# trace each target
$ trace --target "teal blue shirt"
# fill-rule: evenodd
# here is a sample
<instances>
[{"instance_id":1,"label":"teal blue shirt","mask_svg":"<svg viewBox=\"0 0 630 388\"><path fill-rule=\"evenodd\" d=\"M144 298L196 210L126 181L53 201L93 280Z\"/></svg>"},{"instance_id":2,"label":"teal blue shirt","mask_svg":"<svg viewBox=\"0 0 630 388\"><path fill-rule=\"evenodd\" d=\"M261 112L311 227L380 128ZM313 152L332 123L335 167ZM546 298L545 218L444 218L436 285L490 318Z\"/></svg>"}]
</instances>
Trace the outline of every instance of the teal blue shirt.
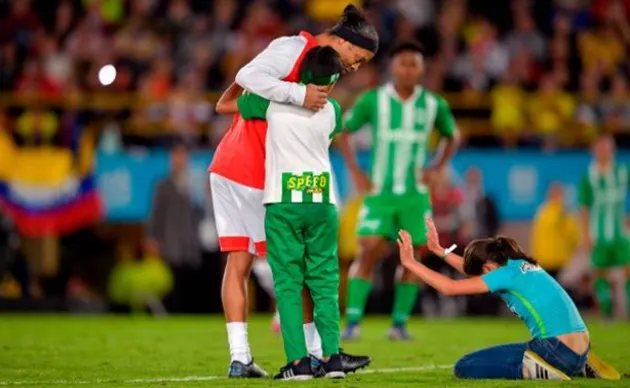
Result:
<instances>
[{"instance_id":1,"label":"teal blue shirt","mask_svg":"<svg viewBox=\"0 0 630 388\"><path fill-rule=\"evenodd\" d=\"M507 264L482 276L482 280L486 283L490 292L498 294L501 298L516 315L524 321L533 337L538 338L547 338L575 332L586 332L587 328L575 304L562 287L547 273L540 267L529 263L523 260L508 260Z\"/></svg>"}]
</instances>

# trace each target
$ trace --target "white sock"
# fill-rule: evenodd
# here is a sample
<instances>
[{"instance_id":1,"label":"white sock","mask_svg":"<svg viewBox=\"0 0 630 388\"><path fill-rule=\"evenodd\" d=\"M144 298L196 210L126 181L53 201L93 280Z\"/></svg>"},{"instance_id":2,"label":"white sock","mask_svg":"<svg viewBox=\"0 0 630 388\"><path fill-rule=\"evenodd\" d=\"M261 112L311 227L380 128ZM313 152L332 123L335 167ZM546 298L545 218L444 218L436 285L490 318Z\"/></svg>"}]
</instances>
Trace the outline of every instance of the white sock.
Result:
<instances>
[{"instance_id":1,"label":"white sock","mask_svg":"<svg viewBox=\"0 0 630 388\"><path fill-rule=\"evenodd\" d=\"M265 259L256 259L252 267L252 271L257 278L261 287L267 292L270 297L275 298L275 293L273 281L273 277L271 269L268 263Z\"/></svg>"},{"instance_id":2,"label":"white sock","mask_svg":"<svg viewBox=\"0 0 630 388\"><path fill-rule=\"evenodd\" d=\"M323 357L323 353L322 349L321 338L313 321L303 325L308 353L320 359Z\"/></svg>"},{"instance_id":3,"label":"white sock","mask_svg":"<svg viewBox=\"0 0 630 388\"><path fill-rule=\"evenodd\" d=\"M228 338L231 356L231 361L238 361L248 365L252 360L252 358L248 342L247 326L247 322L229 322L225 325L227 326Z\"/></svg>"}]
</instances>

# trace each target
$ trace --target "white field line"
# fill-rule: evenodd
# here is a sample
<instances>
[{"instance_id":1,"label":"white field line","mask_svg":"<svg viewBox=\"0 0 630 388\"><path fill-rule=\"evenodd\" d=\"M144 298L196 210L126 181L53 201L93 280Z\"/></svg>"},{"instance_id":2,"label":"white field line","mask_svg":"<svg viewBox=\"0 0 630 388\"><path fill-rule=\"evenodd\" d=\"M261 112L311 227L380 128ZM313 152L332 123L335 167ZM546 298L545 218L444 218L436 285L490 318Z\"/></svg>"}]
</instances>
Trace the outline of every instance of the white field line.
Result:
<instances>
[{"instance_id":1,"label":"white field line","mask_svg":"<svg viewBox=\"0 0 630 388\"><path fill-rule=\"evenodd\" d=\"M72 380L68 379L48 380L39 381L35 380L9 381L0 381L0 386L25 385L34 385L38 386L45 385L83 385L110 384L114 383L119 384L167 383L182 382L199 382L217 380L227 380L227 376L189 376L185 377L164 377L148 378L126 379L104 379L82 380ZM424 366L413 367L372 369L358 371L357 374L383 374L417 372L421 372L445 369L450 369L453 365L422 365Z\"/></svg>"}]
</instances>

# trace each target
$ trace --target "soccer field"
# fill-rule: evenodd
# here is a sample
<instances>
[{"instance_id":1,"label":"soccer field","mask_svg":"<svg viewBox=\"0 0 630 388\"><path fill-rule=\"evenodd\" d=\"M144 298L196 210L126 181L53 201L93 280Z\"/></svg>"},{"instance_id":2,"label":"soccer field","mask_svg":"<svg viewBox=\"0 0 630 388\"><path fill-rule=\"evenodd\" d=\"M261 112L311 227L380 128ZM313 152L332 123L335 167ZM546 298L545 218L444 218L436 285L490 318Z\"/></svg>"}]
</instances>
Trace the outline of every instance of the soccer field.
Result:
<instances>
[{"instance_id":1,"label":"soccer field","mask_svg":"<svg viewBox=\"0 0 630 388\"><path fill-rule=\"evenodd\" d=\"M141 317L26 316L0 316L0 386L76 387L217 387L297 385L307 387L333 386L338 387L509 387L532 386L533 382L482 381L476 382L456 380L452 375L451 365L463 354L478 348L500 343L524 340L529 336L522 323L516 320L478 320L426 321L418 317L411 322L410 331L415 337L414 342L390 342L384 338L388 323L385 318L369 318L362 328L363 340L343 345L350 352L371 354L374 362L367 370L340 381L316 380L308 382L275 382L269 379L251 381L225 379L229 359L224 324L220 316L152 318ZM590 322L594 351L623 372L630 372L630 325ZM250 324L250 340L257 363L274 373L284 363L281 338L269 332L269 317L258 316ZM544 386L630 386L629 381L611 382L581 380L570 382L545 382Z\"/></svg>"}]
</instances>

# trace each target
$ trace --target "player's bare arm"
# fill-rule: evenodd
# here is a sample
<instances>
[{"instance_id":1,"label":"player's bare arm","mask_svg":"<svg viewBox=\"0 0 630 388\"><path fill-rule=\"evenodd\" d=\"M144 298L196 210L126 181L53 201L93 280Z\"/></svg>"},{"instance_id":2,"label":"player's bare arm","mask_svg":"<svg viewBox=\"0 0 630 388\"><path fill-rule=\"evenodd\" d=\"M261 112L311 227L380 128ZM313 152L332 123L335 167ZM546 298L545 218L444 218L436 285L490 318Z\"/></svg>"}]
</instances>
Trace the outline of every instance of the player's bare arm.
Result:
<instances>
[{"instance_id":1,"label":"player's bare arm","mask_svg":"<svg viewBox=\"0 0 630 388\"><path fill-rule=\"evenodd\" d=\"M423 170L422 179L424 183L430 183L434 179L435 175L440 173L450 162L458 148L461 140L461 138L459 130L455 130L452 137L442 137L439 143L432 164Z\"/></svg>"},{"instance_id":2,"label":"player's bare arm","mask_svg":"<svg viewBox=\"0 0 630 388\"><path fill-rule=\"evenodd\" d=\"M215 109L217 113L222 114L234 114L238 112L237 101L238 97L244 88L235 83L232 83L224 92L221 96L216 105Z\"/></svg>"},{"instance_id":3,"label":"player's bare arm","mask_svg":"<svg viewBox=\"0 0 630 388\"><path fill-rule=\"evenodd\" d=\"M372 186L369 178L365 172L359 166L356 152L351 142L351 135L347 132L342 132L337 137L342 157L351 175L352 179L357 191L360 193L366 193L370 191Z\"/></svg>"}]
</instances>

